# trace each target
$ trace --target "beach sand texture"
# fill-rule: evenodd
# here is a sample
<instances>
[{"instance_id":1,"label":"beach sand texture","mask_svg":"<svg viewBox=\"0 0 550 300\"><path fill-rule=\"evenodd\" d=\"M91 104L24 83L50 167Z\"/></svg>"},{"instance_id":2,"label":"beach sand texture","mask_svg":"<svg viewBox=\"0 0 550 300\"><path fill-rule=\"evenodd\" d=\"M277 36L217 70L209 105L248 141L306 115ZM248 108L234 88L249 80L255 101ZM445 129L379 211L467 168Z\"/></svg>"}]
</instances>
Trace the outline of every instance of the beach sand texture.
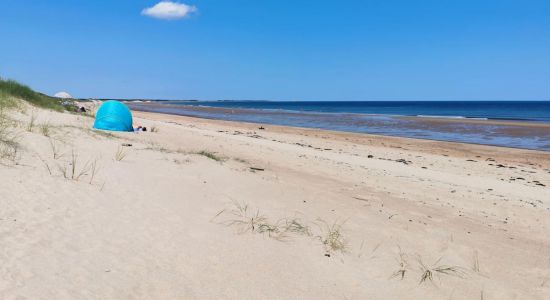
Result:
<instances>
[{"instance_id":1,"label":"beach sand texture","mask_svg":"<svg viewBox=\"0 0 550 300\"><path fill-rule=\"evenodd\" d=\"M23 112L8 113L17 123L18 149L15 157L7 155L0 166L0 299L550 299L550 153L534 151L295 128L249 124L136 112L135 123L157 132L111 133L91 130L93 117L28 108ZM36 117L33 127L28 129L32 114Z\"/></svg>"}]
</instances>

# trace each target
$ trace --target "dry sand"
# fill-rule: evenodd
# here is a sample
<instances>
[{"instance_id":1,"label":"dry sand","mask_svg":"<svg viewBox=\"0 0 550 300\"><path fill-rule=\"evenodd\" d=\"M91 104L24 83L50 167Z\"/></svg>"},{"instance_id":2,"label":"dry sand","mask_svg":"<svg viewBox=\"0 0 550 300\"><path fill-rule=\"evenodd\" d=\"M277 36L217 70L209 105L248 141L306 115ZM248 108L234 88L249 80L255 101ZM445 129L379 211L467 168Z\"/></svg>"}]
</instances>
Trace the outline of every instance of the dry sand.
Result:
<instances>
[{"instance_id":1,"label":"dry sand","mask_svg":"<svg viewBox=\"0 0 550 300\"><path fill-rule=\"evenodd\" d=\"M0 168L0 299L550 299L550 153L494 147L271 126L218 121L136 112L134 124L158 128L158 132L128 133L107 133L91 130L94 118L34 109L37 126L27 132L31 109L11 114L18 122L19 149L15 159L3 159ZM236 212L236 203L248 207L245 218ZM51 124L46 133L41 124Z\"/></svg>"}]
</instances>

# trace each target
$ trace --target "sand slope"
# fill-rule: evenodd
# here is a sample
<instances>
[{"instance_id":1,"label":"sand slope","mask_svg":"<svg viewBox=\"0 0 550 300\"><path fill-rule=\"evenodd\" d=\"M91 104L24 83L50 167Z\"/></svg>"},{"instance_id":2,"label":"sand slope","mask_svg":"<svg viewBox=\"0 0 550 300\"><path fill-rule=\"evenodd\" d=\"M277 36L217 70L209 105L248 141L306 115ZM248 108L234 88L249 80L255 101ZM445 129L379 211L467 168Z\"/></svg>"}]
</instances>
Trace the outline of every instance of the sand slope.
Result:
<instances>
[{"instance_id":1,"label":"sand slope","mask_svg":"<svg viewBox=\"0 0 550 300\"><path fill-rule=\"evenodd\" d=\"M52 124L48 138L38 125L30 132L25 129L31 111L13 112L10 116L19 121L20 148L16 160L4 159L0 168L0 245L0 299L216 299L548 299L550 295L550 153L270 126L262 131L255 125L141 113L136 113L136 125L155 126L159 132L106 134L90 130L94 118L36 110L37 124ZM323 244L333 224L341 236L333 235L333 246L346 245L342 251ZM283 232L292 219L309 229L298 232ZM248 206L246 218L234 215L235 203ZM432 280L420 281L427 268L432 270ZM72 152L77 162L72 180ZM92 163L97 169L92 179Z\"/></svg>"}]
</instances>

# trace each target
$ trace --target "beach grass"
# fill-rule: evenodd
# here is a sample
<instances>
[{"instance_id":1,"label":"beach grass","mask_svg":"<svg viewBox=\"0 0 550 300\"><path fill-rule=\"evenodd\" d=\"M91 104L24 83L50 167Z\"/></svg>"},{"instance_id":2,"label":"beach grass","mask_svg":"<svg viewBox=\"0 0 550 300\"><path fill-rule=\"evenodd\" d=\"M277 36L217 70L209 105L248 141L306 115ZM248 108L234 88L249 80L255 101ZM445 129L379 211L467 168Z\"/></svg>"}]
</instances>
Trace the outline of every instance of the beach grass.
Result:
<instances>
[{"instance_id":1,"label":"beach grass","mask_svg":"<svg viewBox=\"0 0 550 300\"><path fill-rule=\"evenodd\" d=\"M3 90L0 89L0 109L3 109L12 108L17 106L17 102L15 98L10 94L7 91Z\"/></svg>"},{"instance_id":2,"label":"beach grass","mask_svg":"<svg viewBox=\"0 0 550 300\"><path fill-rule=\"evenodd\" d=\"M223 162L225 159L215 154L215 153L204 150L202 150L200 151L192 153L195 154L203 156L218 162Z\"/></svg>"},{"instance_id":3,"label":"beach grass","mask_svg":"<svg viewBox=\"0 0 550 300\"><path fill-rule=\"evenodd\" d=\"M231 216L220 223L226 226L237 228L238 233L241 234L248 232L255 233L266 234L271 238L282 241L286 237L284 228L280 224L280 222L273 223L264 215L260 213L259 209L252 212L248 203L233 201L233 209L225 209L219 212L215 217L215 218L225 213Z\"/></svg>"},{"instance_id":4,"label":"beach grass","mask_svg":"<svg viewBox=\"0 0 550 300\"><path fill-rule=\"evenodd\" d=\"M48 96L44 94L36 92L29 87L14 80L4 79L0 78L0 105L8 107L13 107L17 106L17 99L25 101L35 106L54 110L61 111L65 109L65 107L60 99Z\"/></svg>"},{"instance_id":5,"label":"beach grass","mask_svg":"<svg viewBox=\"0 0 550 300\"><path fill-rule=\"evenodd\" d=\"M63 155L59 152L61 151L60 147L58 143L55 139L50 138L49 140L50 146L52 153L53 159L56 160L58 159Z\"/></svg>"},{"instance_id":6,"label":"beach grass","mask_svg":"<svg viewBox=\"0 0 550 300\"><path fill-rule=\"evenodd\" d=\"M100 168L98 164L98 160L96 159L90 163L90 169L89 167L90 175L89 184L93 184L92 183L96 175L99 171Z\"/></svg>"},{"instance_id":7,"label":"beach grass","mask_svg":"<svg viewBox=\"0 0 550 300\"><path fill-rule=\"evenodd\" d=\"M52 127L50 123L48 122L47 122L39 125L40 130L41 134L45 136L46 137L50 137L50 136L52 133Z\"/></svg>"},{"instance_id":8,"label":"beach grass","mask_svg":"<svg viewBox=\"0 0 550 300\"><path fill-rule=\"evenodd\" d=\"M391 278L399 278L402 280L404 279L408 270L408 262L406 256L406 254L402 251L401 247L398 247L399 251L399 257L396 259L398 263L399 267L392 275Z\"/></svg>"},{"instance_id":9,"label":"beach grass","mask_svg":"<svg viewBox=\"0 0 550 300\"><path fill-rule=\"evenodd\" d=\"M266 223L267 219L265 216L260 214L259 210L253 213L250 212L249 205L246 203L242 203L235 201L233 203L233 208L229 210L223 210L217 214L217 216L222 214L226 212L230 214L232 218L224 221L221 223L227 226L232 226L237 227L239 233L254 232L258 231L261 225Z\"/></svg>"},{"instance_id":10,"label":"beach grass","mask_svg":"<svg viewBox=\"0 0 550 300\"><path fill-rule=\"evenodd\" d=\"M9 118L6 113L6 109L10 106L6 102L0 101L0 160L4 160L6 159L13 162L15 161L19 148L19 144L18 142L19 136L15 129L16 125L16 122Z\"/></svg>"},{"instance_id":11,"label":"beach grass","mask_svg":"<svg viewBox=\"0 0 550 300\"><path fill-rule=\"evenodd\" d=\"M309 226L307 225L301 220L297 218L292 218L294 219L289 219L285 220L284 231L285 232L287 232L299 235L311 236L312 234Z\"/></svg>"},{"instance_id":12,"label":"beach grass","mask_svg":"<svg viewBox=\"0 0 550 300\"><path fill-rule=\"evenodd\" d=\"M18 138L19 138L18 134L13 130L13 125L11 120L6 117L2 111L0 111L0 160L6 159L13 162L16 160L17 155L19 148Z\"/></svg>"},{"instance_id":13,"label":"beach grass","mask_svg":"<svg viewBox=\"0 0 550 300\"><path fill-rule=\"evenodd\" d=\"M473 261L472 270L477 273L480 273L480 269L479 258L478 251L476 250L474 250L473 255Z\"/></svg>"},{"instance_id":14,"label":"beach grass","mask_svg":"<svg viewBox=\"0 0 550 300\"><path fill-rule=\"evenodd\" d=\"M325 221L321 219L317 219L321 224L322 234L318 236L324 246L327 253L338 252L345 253L347 249L347 243L342 232L342 229L344 222L335 222L330 224Z\"/></svg>"},{"instance_id":15,"label":"beach grass","mask_svg":"<svg viewBox=\"0 0 550 300\"><path fill-rule=\"evenodd\" d=\"M80 165L80 161L78 153L73 149L71 152L71 156L68 165L63 165L57 164L58 169L61 173L64 178L70 180L77 181L88 172L89 172L92 167L90 160L81 166Z\"/></svg>"},{"instance_id":16,"label":"beach grass","mask_svg":"<svg viewBox=\"0 0 550 300\"><path fill-rule=\"evenodd\" d=\"M119 162L125 159L127 155L127 154L123 147L121 146L119 146L115 154L115 161Z\"/></svg>"},{"instance_id":17,"label":"beach grass","mask_svg":"<svg viewBox=\"0 0 550 300\"><path fill-rule=\"evenodd\" d=\"M437 260L432 266L428 266L422 261L421 257L418 257L418 262L421 268L422 273L419 284L421 284L428 281L433 282L434 275L446 275L453 276L461 278L465 278L466 274L464 270L461 267L455 266L439 265L440 260L441 262L442 257Z\"/></svg>"},{"instance_id":18,"label":"beach grass","mask_svg":"<svg viewBox=\"0 0 550 300\"><path fill-rule=\"evenodd\" d=\"M29 132L32 132L36 124L36 121L37 117L33 109L29 117L29 123L28 121L27 126L26 130Z\"/></svg>"}]
</instances>

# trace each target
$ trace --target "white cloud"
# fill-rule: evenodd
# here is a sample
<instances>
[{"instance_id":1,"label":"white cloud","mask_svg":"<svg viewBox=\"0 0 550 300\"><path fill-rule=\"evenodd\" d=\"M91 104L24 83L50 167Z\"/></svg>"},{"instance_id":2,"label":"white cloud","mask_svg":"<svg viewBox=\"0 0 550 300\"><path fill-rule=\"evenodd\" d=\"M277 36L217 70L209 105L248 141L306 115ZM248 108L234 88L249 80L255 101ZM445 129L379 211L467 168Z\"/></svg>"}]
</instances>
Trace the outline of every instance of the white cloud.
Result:
<instances>
[{"instance_id":1,"label":"white cloud","mask_svg":"<svg viewBox=\"0 0 550 300\"><path fill-rule=\"evenodd\" d=\"M197 8L194 6L181 3L177 2L165 1L161 1L152 7L146 8L142 11L142 15L160 19L171 20L180 19L185 17L197 11Z\"/></svg>"}]
</instances>

